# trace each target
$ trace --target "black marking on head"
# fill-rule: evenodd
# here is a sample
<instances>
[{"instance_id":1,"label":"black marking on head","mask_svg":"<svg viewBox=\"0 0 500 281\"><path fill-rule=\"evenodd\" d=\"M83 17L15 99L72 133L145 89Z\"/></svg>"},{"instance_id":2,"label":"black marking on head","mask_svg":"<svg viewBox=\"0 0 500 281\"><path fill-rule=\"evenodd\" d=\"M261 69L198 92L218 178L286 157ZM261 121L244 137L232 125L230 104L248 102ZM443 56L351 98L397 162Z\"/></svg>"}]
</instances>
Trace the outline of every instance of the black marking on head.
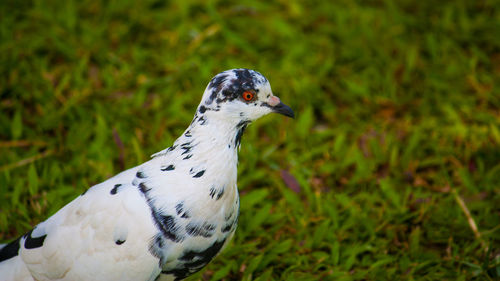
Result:
<instances>
[{"instance_id":1,"label":"black marking on head","mask_svg":"<svg viewBox=\"0 0 500 281\"><path fill-rule=\"evenodd\" d=\"M185 157L182 159L185 160L189 159L194 155L190 154Z\"/></svg>"},{"instance_id":2,"label":"black marking on head","mask_svg":"<svg viewBox=\"0 0 500 281\"><path fill-rule=\"evenodd\" d=\"M145 183L143 182L142 181L139 185L139 189L140 189L142 193L146 193L150 191L152 189L148 187L147 187Z\"/></svg>"},{"instance_id":3,"label":"black marking on head","mask_svg":"<svg viewBox=\"0 0 500 281\"><path fill-rule=\"evenodd\" d=\"M43 243L47 235L46 234L42 236L33 238L31 235L33 230L31 230L23 236L25 238L24 247L24 248L29 249L39 248L39 247L43 246Z\"/></svg>"},{"instance_id":4,"label":"black marking on head","mask_svg":"<svg viewBox=\"0 0 500 281\"><path fill-rule=\"evenodd\" d=\"M228 74L224 72L217 75L211 80L209 84L209 88L220 88L224 82L228 75Z\"/></svg>"},{"instance_id":5,"label":"black marking on head","mask_svg":"<svg viewBox=\"0 0 500 281\"><path fill-rule=\"evenodd\" d=\"M231 83L231 87L228 87L231 89L226 89L222 90L222 96L219 101L218 103L220 103L222 101L229 100L231 101L237 98L234 92L235 91L237 90L236 85L232 84ZM235 80L232 80L233 84Z\"/></svg>"},{"instance_id":6,"label":"black marking on head","mask_svg":"<svg viewBox=\"0 0 500 281\"><path fill-rule=\"evenodd\" d=\"M218 104L240 98L243 92L248 91L259 92L258 86L267 82L267 79L257 72L249 69L233 69L233 70L220 73L213 78L210 83L207 90L212 91L208 100L204 101L206 105L210 105L214 100ZM233 78L228 81L231 77Z\"/></svg>"},{"instance_id":7,"label":"black marking on head","mask_svg":"<svg viewBox=\"0 0 500 281\"><path fill-rule=\"evenodd\" d=\"M166 167L162 166L164 167L161 167L161 171L170 171L175 169L175 166L171 164Z\"/></svg>"},{"instance_id":8,"label":"black marking on head","mask_svg":"<svg viewBox=\"0 0 500 281\"><path fill-rule=\"evenodd\" d=\"M146 178L146 176L144 172L140 171L139 170L136 174L137 179L138 178L142 178L140 179L145 178Z\"/></svg>"},{"instance_id":9,"label":"black marking on head","mask_svg":"<svg viewBox=\"0 0 500 281\"><path fill-rule=\"evenodd\" d=\"M119 245L123 244L126 240L121 240L119 239L115 241L115 244Z\"/></svg>"},{"instance_id":10,"label":"black marking on head","mask_svg":"<svg viewBox=\"0 0 500 281\"><path fill-rule=\"evenodd\" d=\"M191 222L186 225L186 231L188 235L195 236L201 236L207 238L212 237L216 228L216 225L205 222L202 224Z\"/></svg>"},{"instance_id":11,"label":"black marking on head","mask_svg":"<svg viewBox=\"0 0 500 281\"><path fill-rule=\"evenodd\" d=\"M206 105L210 105L212 103L224 86L229 74L228 72L224 72L217 74L210 82L207 89L212 91L210 95L208 100L204 101Z\"/></svg>"},{"instance_id":12,"label":"black marking on head","mask_svg":"<svg viewBox=\"0 0 500 281\"><path fill-rule=\"evenodd\" d=\"M2 248L0 250L0 263L3 261L7 260L18 255L19 254L20 244L20 240L22 236L6 245Z\"/></svg>"},{"instance_id":13,"label":"black marking on head","mask_svg":"<svg viewBox=\"0 0 500 281\"><path fill-rule=\"evenodd\" d=\"M199 108L199 112L202 114L206 112L205 111L208 109L204 106L202 104Z\"/></svg>"},{"instance_id":14,"label":"black marking on head","mask_svg":"<svg viewBox=\"0 0 500 281\"><path fill-rule=\"evenodd\" d=\"M113 188L110 190L110 194L113 195L117 194L119 187L123 184L115 184Z\"/></svg>"},{"instance_id":15,"label":"black marking on head","mask_svg":"<svg viewBox=\"0 0 500 281\"><path fill-rule=\"evenodd\" d=\"M254 76L250 71L251 70L245 69L236 69L232 71L236 76L238 80L241 84L241 86L247 88L255 90L254 83L255 85Z\"/></svg>"},{"instance_id":16,"label":"black marking on head","mask_svg":"<svg viewBox=\"0 0 500 281\"><path fill-rule=\"evenodd\" d=\"M193 176L193 178L198 178L202 176L203 176L203 175L205 171L206 170L201 170L203 171L200 171Z\"/></svg>"},{"instance_id":17,"label":"black marking on head","mask_svg":"<svg viewBox=\"0 0 500 281\"><path fill-rule=\"evenodd\" d=\"M178 264L176 268L162 271L163 274L171 274L175 276L175 280L181 280L199 271L200 270L213 259L213 258L221 249L225 242L225 239L219 241L215 241L211 246L206 249L202 251L193 251L189 250L184 252L182 256L179 258L180 264Z\"/></svg>"}]
</instances>

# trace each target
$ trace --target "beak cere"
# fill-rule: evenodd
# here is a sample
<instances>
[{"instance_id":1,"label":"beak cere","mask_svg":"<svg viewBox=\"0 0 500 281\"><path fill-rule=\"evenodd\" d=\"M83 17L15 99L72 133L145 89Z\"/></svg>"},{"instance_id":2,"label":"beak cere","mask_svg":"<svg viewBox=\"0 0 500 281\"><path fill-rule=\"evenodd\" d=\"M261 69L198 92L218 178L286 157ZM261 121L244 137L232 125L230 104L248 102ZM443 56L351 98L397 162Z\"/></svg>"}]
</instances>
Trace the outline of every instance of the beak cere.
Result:
<instances>
[{"instance_id":1,"label":"beak cere","mask_svg":"<svg viewBox=\"0 0 500 281\"><path fill-rule=\"evenodd\" d=\"M284 115L288 117L294 118L294 113L292 109L288 106L286 104L282 103L278 97L274 96L272 97L271 97L268 103L270 106L273 112L278 113Z\"/></svg>"}]
</instances>

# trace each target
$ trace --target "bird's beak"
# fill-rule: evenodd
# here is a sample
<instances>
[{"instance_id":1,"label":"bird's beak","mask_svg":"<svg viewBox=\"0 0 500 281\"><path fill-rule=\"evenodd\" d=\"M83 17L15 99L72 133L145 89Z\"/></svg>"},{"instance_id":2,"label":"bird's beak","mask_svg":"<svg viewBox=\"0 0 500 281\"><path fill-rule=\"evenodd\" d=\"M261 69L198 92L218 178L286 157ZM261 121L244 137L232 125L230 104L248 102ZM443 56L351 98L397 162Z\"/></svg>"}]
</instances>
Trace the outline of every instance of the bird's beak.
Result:
<instances>
[{"instance_id":1,"label":"bird's beak","mask_svg":"<svg viewBox=\"0 0 500 281\"><path fill-rule=\"evenodd\" d=\"M281 102L279 98L275 96L272 96L269 101L268 103L273 112L278 113L284 115L288 117L294 118L294 113L292 109L287 105L282 102Z\"/></svg>"}]
</instances>

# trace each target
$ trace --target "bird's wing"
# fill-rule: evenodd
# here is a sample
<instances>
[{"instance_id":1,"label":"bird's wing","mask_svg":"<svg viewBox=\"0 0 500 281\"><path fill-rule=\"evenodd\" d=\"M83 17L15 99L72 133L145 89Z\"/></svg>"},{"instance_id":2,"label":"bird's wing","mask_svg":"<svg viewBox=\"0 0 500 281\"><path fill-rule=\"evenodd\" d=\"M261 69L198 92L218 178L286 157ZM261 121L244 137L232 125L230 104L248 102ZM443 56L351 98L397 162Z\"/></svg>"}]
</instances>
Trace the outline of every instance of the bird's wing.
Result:
<instances>
[{"instance_id":1,"label":"bird's wing","mask_svg":"<svg viewBox=\"0 0 500 281\"><path fill-rule=\"evenodd\" d=\"M71 202L47 220L38 225L21 239L20 256L36 280L154 280L160 271L158 258L154 257L149 251L150 241L156 232L151 216L151 212L144 198L137 188L131 184L131 176L136 172L129 170L91 188L86 192Z\"/></svg>"}]
</instances>

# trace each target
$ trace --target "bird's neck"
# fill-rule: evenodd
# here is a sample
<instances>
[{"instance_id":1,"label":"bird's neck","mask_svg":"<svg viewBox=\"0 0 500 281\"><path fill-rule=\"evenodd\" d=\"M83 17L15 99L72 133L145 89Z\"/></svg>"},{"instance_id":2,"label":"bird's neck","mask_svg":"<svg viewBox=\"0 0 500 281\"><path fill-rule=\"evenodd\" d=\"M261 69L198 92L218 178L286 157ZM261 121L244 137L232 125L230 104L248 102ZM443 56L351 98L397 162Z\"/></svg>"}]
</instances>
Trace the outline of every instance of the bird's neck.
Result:
<instances>
[{"instance_id":1,"label":"bird's neck","mask_svg":"<svg viewBox=\"0 0 500 281\"><path fill-rule=\"evenodd\" d=\"M180 137L175 141L168 154L172 153L172 157L176 159L176 170L183 171L188 174L190 178L196 178L197 185L193 185L201 193L201 198L205 198L203 194L208 194L218 202L215 206L216 208L222 204L233 204L237 197L237 173L238 151L243 132L248 124L248 122L232 122L225 120L214 118L210 118L201 116L195 116L192 123Z\"/></svg>"},{"instance_id":2,"label":"bird's neck","mask_svg":"<svg viewBox=\"0 0 500 281\"><path fill-rule=\"evenodd\" d=\"M175 141L175 145L182 147L183 144L189 143L193 150L193 159L206 160L202 158L208 157L211 159L216 159L222 157L228 157L237 162L237 154L241 141L242 134L249 123L249 121L245 121L219 118L218 116L211 116L207 115L196 115L190 125L182 135Z\"/></svg>"},{"instance_id":3,"label":"bird's neck","mask_svg":"<svg viewBox=\"0 0 500 281\"><path fill-rule=\"evenodd\" d=\"M191 171L191 167L201 167L206 168L206 174L216 177L221 177L226 176L236 183L236 179L238 158L238 149L241 142L241 138L246 127L251 122L232 118L220 118L219 115L211 116L197 114L189 126L180 137L176 140L172 146L153 155L154 158L159 157L161 162L175 162L177 167L183 167Z\"/></svg>"}]
</instances>

